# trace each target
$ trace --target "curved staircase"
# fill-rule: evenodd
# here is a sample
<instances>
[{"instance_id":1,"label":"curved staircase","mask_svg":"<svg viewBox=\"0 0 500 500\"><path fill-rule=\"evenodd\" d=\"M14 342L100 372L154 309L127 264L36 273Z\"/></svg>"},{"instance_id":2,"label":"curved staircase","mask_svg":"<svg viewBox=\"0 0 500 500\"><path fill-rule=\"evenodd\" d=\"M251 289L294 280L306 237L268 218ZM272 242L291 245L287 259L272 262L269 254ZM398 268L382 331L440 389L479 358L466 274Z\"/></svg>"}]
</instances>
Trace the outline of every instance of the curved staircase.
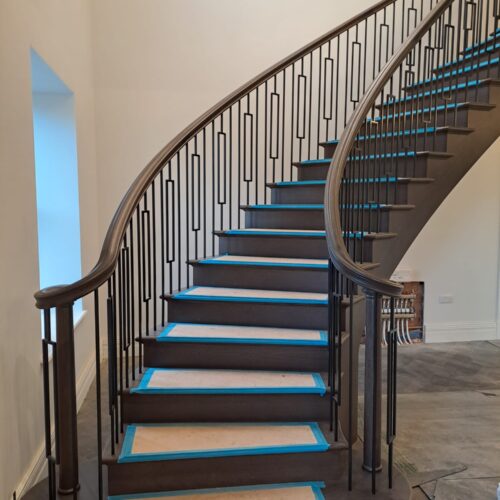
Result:
<instances>
[{"instance_id":1,"label":"curved staircase","mask_svg":"<svg viewBox=\"0 0 500 500\"><path fill-rule=\"evenodd\" d=\"M53 344L58 360L56 413L59 425L57 454L48 441L50 497L55 498L57 461L60 490L71 492L79 481L75 463L76 425L71 389L64 385L63 374L71 374L72 301L91 292L106 315L105 327L95 307L97 360L103 330L108 348L110 447L103 445L100 371L98 367L98 462L106 465L107 482L99 467L100 495L107 489L110 498L279 499L365 498L370 490L384 498L408 498L409 488L400 484L390 493L395 429L396 341L389 337L388 424L387 434L389 483L376 479L381 463L381 348L380 301L383 294L397 296L401 287L387 280L414 239L443 200L500 133L500 75L497 15L488 2L444 0L416 7L413 2L383 1L271 68L204 115L169 144L144 170L126 195L108 232L98 266L78 284L38 292L37 303L45 312L44 359ZM366 332L365 408L362 471L357 440L358 348ZM50 435L50 401L48 363L45 358L46 420ZM57 342L50 335L50 308L57 308ZM263 141L265 162L257 162ZM374 59L367 64L373 38ZM344 43L348 54L339 56Z\"/></svg>"}]
</instances>

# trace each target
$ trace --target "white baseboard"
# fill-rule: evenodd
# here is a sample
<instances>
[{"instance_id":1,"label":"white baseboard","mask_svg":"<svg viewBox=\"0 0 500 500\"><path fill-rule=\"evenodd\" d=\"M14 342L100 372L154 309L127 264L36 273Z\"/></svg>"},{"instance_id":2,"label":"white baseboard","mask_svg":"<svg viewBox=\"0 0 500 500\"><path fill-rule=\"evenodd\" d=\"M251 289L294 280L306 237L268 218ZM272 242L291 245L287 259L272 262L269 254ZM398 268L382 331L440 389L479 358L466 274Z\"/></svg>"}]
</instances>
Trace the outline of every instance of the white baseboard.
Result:
<instances>
[{"instance_id":1,"label":"white baseboard","mask_svg":"<svg viewBox=\"0 0 500 500\"><path fill-rule=\"evenodd\" d=\"M45 452L45 441L43 440L36 452L33 459L24 475L16 488L16 498L21 498L25 494L47 474L47 466ZM79 411L83 403L93 381L95 376L95 356L93 352L82 369L76 384L77 411ZM53 447L55 442L54 431L54 427L51 431Z\"/></svg>"},{"instance_id":2,"label":"white baseboard","mask_svg":"<svg viewBox=\"0 0 500 500\"><path fill-rule=\"evenodd\" d=\"M424 326L424 339L426 343L450 342L465 341L480 341L493 340L497 338L497 323L493 321L480 321L476 322L439 323L428 324Z\"/></svg>"}]
</instances>

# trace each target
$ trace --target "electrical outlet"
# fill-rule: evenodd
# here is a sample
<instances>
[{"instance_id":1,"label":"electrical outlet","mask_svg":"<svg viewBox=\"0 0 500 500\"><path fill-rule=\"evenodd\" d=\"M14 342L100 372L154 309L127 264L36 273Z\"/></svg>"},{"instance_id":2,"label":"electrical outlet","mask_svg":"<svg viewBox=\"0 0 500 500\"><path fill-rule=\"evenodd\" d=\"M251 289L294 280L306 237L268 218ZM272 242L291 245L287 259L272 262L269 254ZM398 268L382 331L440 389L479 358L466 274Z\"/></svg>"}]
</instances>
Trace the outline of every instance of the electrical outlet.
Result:
<instances>
[{"instance_id":1,"label":"electrical outlet","mask_svg":"<svg viewBox=\"0 0 500 500\"><path fill-rule=\"evenodd\" d=\"M454 299L452 295L440 295L438 299L439 303L442 304L446 304L453 303Z\"/></svg>"}]
</instances>

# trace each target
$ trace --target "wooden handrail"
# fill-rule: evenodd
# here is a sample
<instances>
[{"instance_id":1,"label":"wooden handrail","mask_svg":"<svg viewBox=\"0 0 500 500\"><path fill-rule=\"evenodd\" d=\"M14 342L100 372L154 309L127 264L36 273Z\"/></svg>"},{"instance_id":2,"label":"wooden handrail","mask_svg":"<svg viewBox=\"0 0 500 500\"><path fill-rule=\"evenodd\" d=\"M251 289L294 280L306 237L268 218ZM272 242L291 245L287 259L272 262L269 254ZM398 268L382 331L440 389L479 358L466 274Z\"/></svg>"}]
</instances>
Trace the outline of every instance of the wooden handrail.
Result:
<instances>
[{"instance_id":1,"label":"wooden handrail","mask_svg":"<svg viewBox=\"0 0 500 500\"><path fill-rule=\"evenodd\" d=\"M390 59L372 83L351 116L343 132L332 159L328 173L325 191L325 225L329 255L336 268L349 279L364 289L390 296L400 295L403 289L402 285L389 280L377 277L357 264L350 256L344 243L339 202L343 176L346 166L357 136L366 118L388 81L400 65L417 44L439 16L449 7L453 0L443 0L423 19L417 27Z\"/></svg>"},{"instance_id":2,"label":"wooden handrail","mask_svg":"<svg viewBox=\"0 0 500 500\"><path fill-rule=\"evenodd\" d=\"M111 222L105 237L97 264L86 276L72 284L45 288L35 293L36 306L42 309L69 304L87 295L103 284L113 274L119 254L121 243L132 215L143 195L164 165L196 134L232 105L278 73L333 38L341 34L383 8L395 1L393 0L382 0L283 59L231 93L189 125L164 147L147 165L135 179L122 200Z\"/></svg>"}]
</instances>

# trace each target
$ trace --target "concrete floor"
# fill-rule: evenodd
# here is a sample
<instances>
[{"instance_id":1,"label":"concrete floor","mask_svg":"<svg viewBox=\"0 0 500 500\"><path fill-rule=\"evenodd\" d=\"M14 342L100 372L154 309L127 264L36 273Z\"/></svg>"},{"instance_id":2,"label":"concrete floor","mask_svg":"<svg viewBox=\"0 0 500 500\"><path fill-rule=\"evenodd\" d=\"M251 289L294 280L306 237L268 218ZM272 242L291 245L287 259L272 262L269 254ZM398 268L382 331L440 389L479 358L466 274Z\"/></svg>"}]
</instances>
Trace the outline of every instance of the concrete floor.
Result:
<instances>
[{"instance_id":1,"label":"concrete floor","mask_svg":"<svg viewBox=\"0 0 500 500\"><path fill-rule=\"evenodd\" d=\"M414 499L453 500L495 500L496 487L500 479L500 373L500 341L403 346L398 349L398 422L395 449L395 461L398 468L415 488ZM95 387L92 387L79 414L79 451L81 464L96 459L95 426ZM45 498L46 488L40 485L24 498L32 500ZM104 437L108 436L108 419L104 419ZM95 466L91 466L87 474L95 475ZM97 494L91 492L88 498L95 498ZM359 431L362 435L362 421ZM361 360L365 354L361 351ZM103 401L104 408L108 401Z\"/></svg>"},{"instance_id":2,"label":"concrete floor","mask_svg":"<svg viewBox=\"0 0 500 500\"><path fill-rule=\"evenodd\" d=\"M418 485L430 500L496 500L496 488L500 478L500 376L500 341L417 345L400 347L398 353L398 421L396 445L396 462L414 487Z\"/></svg>"}]
</instances>

